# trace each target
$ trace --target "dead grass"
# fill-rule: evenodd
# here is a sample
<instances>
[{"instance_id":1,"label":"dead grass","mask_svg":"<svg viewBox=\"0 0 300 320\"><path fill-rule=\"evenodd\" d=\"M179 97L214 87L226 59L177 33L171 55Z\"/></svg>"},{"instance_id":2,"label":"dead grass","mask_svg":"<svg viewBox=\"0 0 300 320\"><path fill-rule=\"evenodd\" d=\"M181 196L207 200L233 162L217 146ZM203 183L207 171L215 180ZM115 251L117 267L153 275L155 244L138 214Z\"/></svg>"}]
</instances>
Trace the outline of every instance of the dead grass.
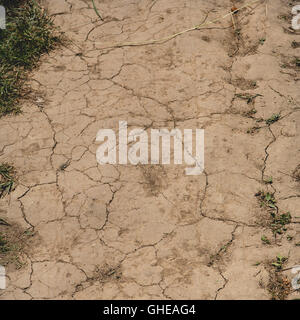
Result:
<instances>
[{"instance_id":1,"label":"dead grass","mask_svg":"<svg viewBox=\"0 0 300 320\"><path fill-rule=\"evenodd\" d=\"M4 220L0 219L0 265L7 266L9 265L15 269L20 269L24 264L22 254L27 241L33 234L30 230L23 231L19 226L13 224L3 223Z\"/></svg>"}]
</instances>

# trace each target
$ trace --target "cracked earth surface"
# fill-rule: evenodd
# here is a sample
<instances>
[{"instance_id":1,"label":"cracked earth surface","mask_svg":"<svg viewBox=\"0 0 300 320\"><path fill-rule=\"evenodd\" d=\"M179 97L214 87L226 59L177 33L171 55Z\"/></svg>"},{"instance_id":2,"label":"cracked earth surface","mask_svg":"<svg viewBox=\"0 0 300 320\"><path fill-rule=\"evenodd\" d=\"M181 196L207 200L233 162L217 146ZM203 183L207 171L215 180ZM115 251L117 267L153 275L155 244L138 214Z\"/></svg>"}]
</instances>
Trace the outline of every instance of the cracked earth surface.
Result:
<instances>
[{"instance_id":1,"label":"cracked earth surface","mask_svg":"<svg viewBox=\"0 0 300 320\"><path fill-rule=\"evenodd\" d=\"M292 176L299 164L299 100L299 69L282 68L282 64L299 55L300 48L292 48L290 43L300 37L284 28L289 24L278 19L279 15L290 11L287 1L276 0L269 2L267 9L262 1L238 13L234 31L229 16L206 29L187 33L163 44L115 48L114 44L164 37L200 23L209 11L209 21L227 13L234 4L228 0L155 0L109 0L95 1L105 21L98 20L90 1L70 0L43 0L43 4L56 23L72 42L43 57L39 69L32 74L31 83L35 98L23 104L23 115L1 118L0 160L14 163L18 173L18 186L10 196L1 200L1 216L22 228L32 230L34 235L22 254L23 268L7 268L8 288L0 293L0 299L270 299L267 289L268 273L263 262L274 258L279 253L289 258L287 267L300 263L300 249L294 244L300 241L299 226L299 182ZM109 128L117 130L119 120L126 120L129 127L166 128L205 128L205 172L199 176L185 176L184 166L164 165L97 165L95 154L99 145L95 140L98 129ZM265 223L266 215L254 195L259 190L274 191L279 211L291 213L293 219L286 233L274 239L272 233ZM281 119L270 126L256 120L269 118L280 112ZM259 95L251 102L238 98L243 94ZM261 240L263 234L274 240L266 246ZM273 185L267 185L262 181L272 175ZM248 129L258 125L260 129L248 134ZM293 235L293 241L286 240L286 234ZM235 1L238 7L247 2ZM258 112L249 116L254 107ZM295 292L288 298L300 296Z\"/></svg>"}]
</instances>

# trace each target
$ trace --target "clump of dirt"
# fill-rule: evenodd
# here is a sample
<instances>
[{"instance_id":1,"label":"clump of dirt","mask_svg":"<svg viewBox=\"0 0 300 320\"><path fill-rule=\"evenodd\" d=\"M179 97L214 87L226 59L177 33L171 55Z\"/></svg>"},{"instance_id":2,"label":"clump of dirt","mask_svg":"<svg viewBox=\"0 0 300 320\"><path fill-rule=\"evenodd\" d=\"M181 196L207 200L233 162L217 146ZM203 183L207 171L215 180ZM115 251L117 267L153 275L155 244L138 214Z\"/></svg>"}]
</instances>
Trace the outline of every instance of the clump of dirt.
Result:
<instances>
[{"instance_id":1,"label":"clump of dirt","mask_svg":"<svg viewBox=\"0 0 300 320\"><path fill-rule=\"evenodd\" d=\"M291 285L290 280L279 272L275 270L270 270L269 277L268 291L271 294L272 300L284 300L287 298L291 291Z\"/></svg>"},{"instance_id":2,"label":"clump of dirt","mask_svg":"<svg viewBox=\"0 0 300 320\"><path fill-rule=\"evenodd\" d=\"M231 80L231 84L238 88L242 90L247 90L254 89L258 87L256 82L251 80L249 80L242 78L236 78L238 79Z\"/></svg>"},{"instance_id":3,"label":"clump of dirt","mask_svg":"<svg viewBox=\"0 0 300 320\"><path fill-rule=\"evenodd\" d=\"M295 48L300 48L300 42L294 41L293 40L291 44L292 48L297 49Z\"/></svg>"},{"instance_id":4,"label":"clump of dirt","mask_svg":"<svg viewBox=\"0 0 300 320\"><path fill-rule=\"evenodd\" d=\"M109 266L105 266L107 267L101 268L103 269L99 271L99 280L102 282L106 282L114 280L118 280L121 278L122 274L120 267L112 268Z\"/></svg>"},{"instance_id":5,"label":"clump of dirt","mask_svg":"<svg viewBox=\"0 0 300 320\"><path fill-rule=\"evenodd\" d=\"M164 167L158 166L151 165L143 167L142 168L142 173L145 180L145 184L143 184L144 187L147 192L151 195L157 196L167 183L166 180L166 174L163 168Z\"/></svg>"},{"instance_id":6,"label":"clump of dirt","mask_svg":"<svg viewBox=\"0 0 300 320\"><path fill-rule=\"evenodd\" d=\"M282 59L281 68L283 68L295 70L299 70L300 68L300 57L294 56L289 56L285 57L285 55Z\"/></svg>"}]
</instances>

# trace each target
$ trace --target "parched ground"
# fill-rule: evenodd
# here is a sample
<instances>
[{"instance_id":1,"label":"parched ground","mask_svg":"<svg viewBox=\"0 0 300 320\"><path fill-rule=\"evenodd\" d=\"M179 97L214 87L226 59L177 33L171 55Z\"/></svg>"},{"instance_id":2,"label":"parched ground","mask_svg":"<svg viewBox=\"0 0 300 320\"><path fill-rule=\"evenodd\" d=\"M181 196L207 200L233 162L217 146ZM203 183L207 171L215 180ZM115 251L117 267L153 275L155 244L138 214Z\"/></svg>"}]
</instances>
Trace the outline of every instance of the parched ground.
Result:
<instances>
[{"instance_id":1,"label":"parched ground","mask_svg":"<svg viewBox=\"0 0 300 320\"><path fill-rule=\"evenodd\" d=\"M17 269L13 263L7 266L8 288L0 291L0 299L270 299L276 285L270 264L278 254L287 258L280 275L289 281L294 277L289 268L300 263L300 186L300 135L299 131L300 115L300 61L299 34L291 29L291 5L296 2L284 0L258 1L235 14L233 27L230 15L205 29L185 33L165 43L152 45L117 47L120 43L159 39L199 24L208 14L207 22L227 14L233 5L241 8L247 1L212 0L103 0L95 2L104 19L100 22L89 0L44 0L43 4L70 41L42 59L39 69L31 75L32 99L24 102L22 115L0 118L0 161L14 164L18 173L18 185L15 191L1 201L1 217L30 234L30 240L24 246ZM129 127L205 129L205 172L199 176L185 176L184 166L164 165L98 165L95 156L98 145L96 135L99 129L110 128L117 130L119 120L127 120ZM292 219L275 238L272 230L272 214L278 215L291 213ZM275 208L260 205L264 200L258 191L274 194ZM287 289L289 299L299 297L299 293Z\"/></svg>"}]
</instances>

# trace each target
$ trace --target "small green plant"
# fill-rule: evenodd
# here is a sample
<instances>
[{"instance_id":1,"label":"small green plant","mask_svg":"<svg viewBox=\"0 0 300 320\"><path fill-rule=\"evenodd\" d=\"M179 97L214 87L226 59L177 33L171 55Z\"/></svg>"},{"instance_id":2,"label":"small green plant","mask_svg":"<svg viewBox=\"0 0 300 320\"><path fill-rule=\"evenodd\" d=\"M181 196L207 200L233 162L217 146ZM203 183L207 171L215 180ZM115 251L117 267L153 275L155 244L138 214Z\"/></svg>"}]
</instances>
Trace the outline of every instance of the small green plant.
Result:
<instances>
[{"instance_id":1,"label":"small green plant","mask_svg":"<svg viewBox=\"0 0 300 320\"><path fill-rule=\"evenodd\" d=\"M279 19L287 21L288 20L288 16L286 15L279 15L278 18Z\"/></svg>"},{"instance_id":2,"label":"small green plant","mask_svg":"<svg viewBox=\"0 0 300 320\"><path fill-rule=\"evenodd\" d=\"M275 261L272 262L272 266L274 266L277 270L281 270L284 263L285 262L287 261L287 258L282 256L279 254L278 254Z\"/></svg>"},{"instance_id":3,"label":"small green plant","mask_svg":"<svg viewBox=\"0 0 300 320\"><path fill-rule=\"evenodd\" d=\"M283 226L288 224L291 223L291 218L292 220L290 212L286 212L288 213L281 214L277 219L276 217L276 222L282 225Z\"/></svg>"},{"instance_id":4,"label":"small green plant","mask_svg":"<svg viewBox=\"0 0 300 320\"><path fill-rule=\"evenodd\" d=\"M252 108L248 113L249 115L253 115L257 113L257 110L254 108Z\"/></svg>"},{"instance_id":5,"label":"small green plant","mask_svg":"<svg viewBox=\"0 0 300 320\"><path fill-rule=\"evenodd\" d=\"M235 94L235 96L243 100L246 100L247 102L247 104L249 104L254 101L256 97L262 96L263 95L259 94L252 95L248 93L243 93L245 94L238 93L240 94ZM258 112L254 109L255 111L254 113ZM254 83L254 87L256 84L257 83Z\"/></svg>"},{"instance_id":6,"label":"small green plant","mask_svg":"<svg viewBox=\"0 0 300 320\"><path fill-rule=\"evenodd\" d=\"M260 201L261 208L262 207L268 207L274 209L276 209L276 201L273 194L269 193L270 192L265 193L264 191L260 191L254 195L257 197L259 197Z\"/></svg>"},{"instance_id":7,"label":"small green plant","mask_svg":"<svg viewBox=\"0 0 300 320\"><path fill-rule=\"evenodd\" d=\"M273 213L271 215L273 218L273 220L271 224L272 230L274 234L282 234L284 230L285 231L287 230L286 227L286 225L291 223L291 215L288 211L288 213L281 214L277 214Z\"/></svg>"},{"instance_id":8,"label":"small green plant","mask_svg":"<svg viewBox=\"0 0 300 320\"><path fill-rule=\"evenodd\" d=\"M0 165L0 198L5 196L7 194L14 190L15 181L15 171L14 167L8 164L9 163L5 163Z\"/></svg>"},{"instance_id":9,"label":"small green plant","mask_svg":"<svg viewBox=\"0 0 300 320\"><path fill-rule=\"evenodd\" d=\"M265 184L272 184L273 182L273 178L272 177L268 177L264 180Z\"/></svg>"},{"instance_id":10,"label":"small green plant","mask_svg":"<svg viewBox=\"0 0 300 320\"><path fill-rule=\"evenodd\" d=\"M235 30L235 34L238 36L240 36L241 32L241 30L242 29L238 28Z\"/></svg>"},{"instance_id":11,"label":"small green plant","mask_svg":"<svg viewBox=\"0 0 300 320\"><path fill-rule=\"evenodd\" d=\"M270 213L271 220L270 222L270 226L272 231L274 235L278 234L282 234L283 232L287 230L286 225L290 224L292 219L290 212L280 214L278 213L278 209L276 205L276 200L274 196L275 195L268 192L260 191L255 194L255 196L259 198L260 204L260 206L266 208Z\"/></svg>"},{"instance_id":12,"label":"small green plant","mask_svg":"<svg viewBox=\"0 0 300 320\"><path fill-rule=\"evenodd\" d=\"M261 237L262 242L265 244L270 245L271 243L269 239L264 235Z\"/></svg>"},{"instance_id":13,"label":"small green plant","mask_svg":"<svg viewBox=\"0 0 300 320\"><path fill-rule=\"evenodd\" d=\"M259 41L259 42L262 46L265 42L267 40L264 38L260 38Z\"/></svg>"},{"instance_id":14,"label":"small green plant","mask_svg":"<svg viewBox=\"0 0 300 320\"><path fill-rule=\"evenodd\" d=\"M270 118L266 120L266 124L269 125L270 125L276 122L280 119L280 114L273 114Z\"/></svg>"}]
</instances>

